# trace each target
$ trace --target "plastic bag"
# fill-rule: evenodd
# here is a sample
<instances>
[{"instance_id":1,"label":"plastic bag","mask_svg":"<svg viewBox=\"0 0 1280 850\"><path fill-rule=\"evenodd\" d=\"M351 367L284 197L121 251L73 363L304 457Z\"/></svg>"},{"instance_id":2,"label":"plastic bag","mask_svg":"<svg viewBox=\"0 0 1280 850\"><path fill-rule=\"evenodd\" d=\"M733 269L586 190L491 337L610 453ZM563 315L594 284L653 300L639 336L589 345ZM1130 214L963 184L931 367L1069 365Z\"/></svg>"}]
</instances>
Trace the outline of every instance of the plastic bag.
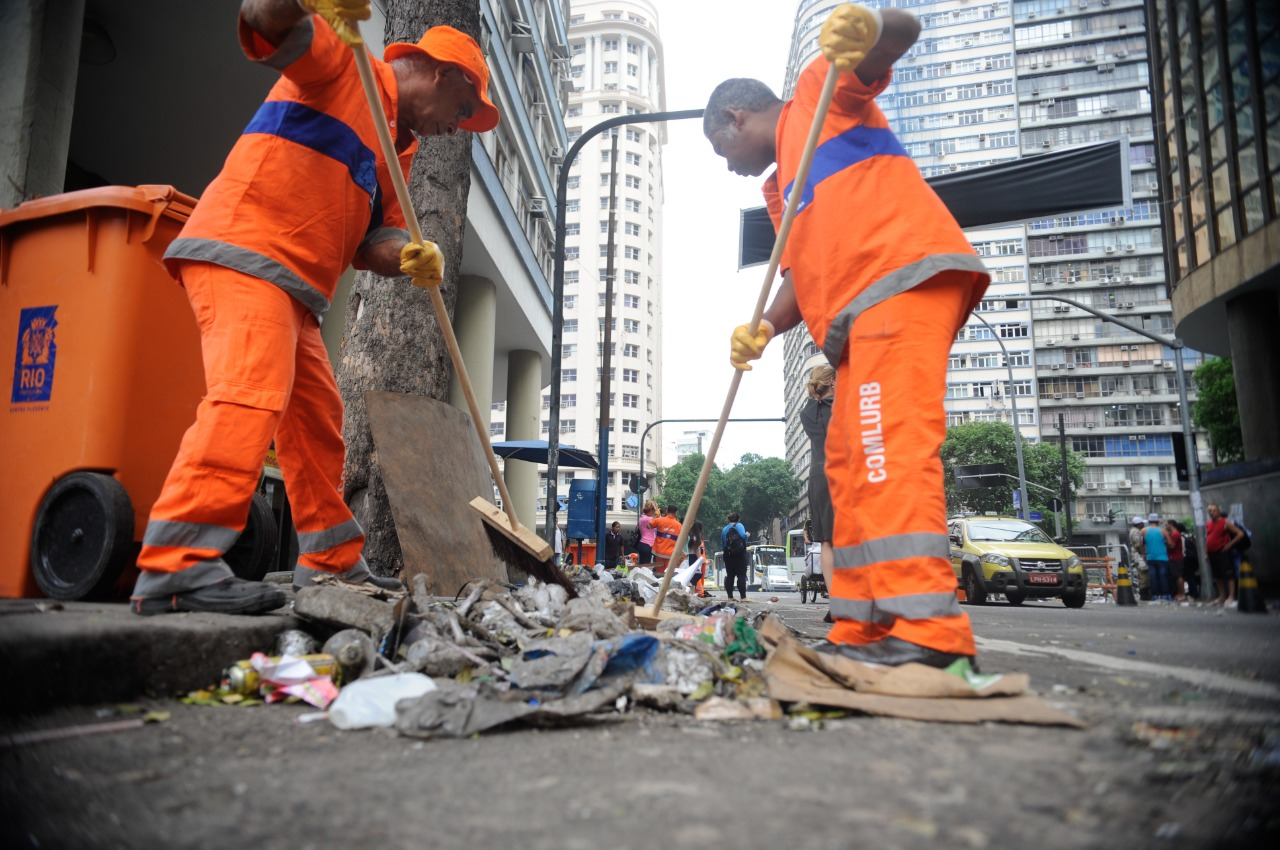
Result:
<instances>
[{"instance_id":1,"label":"plastic bag","mask_svg":"<svg viewBox=\"0 0 1280 850\"><path fill-rule=\"evenodd\" d=\"M403 673L386 676L362 679L345 686L329 708L329 720L335 727L346 730L374 727L391 727L396 718L396 705L400 700L418 697L436 689L435 683L428 677L419 673Z\"/></svg>"}]
</instances>

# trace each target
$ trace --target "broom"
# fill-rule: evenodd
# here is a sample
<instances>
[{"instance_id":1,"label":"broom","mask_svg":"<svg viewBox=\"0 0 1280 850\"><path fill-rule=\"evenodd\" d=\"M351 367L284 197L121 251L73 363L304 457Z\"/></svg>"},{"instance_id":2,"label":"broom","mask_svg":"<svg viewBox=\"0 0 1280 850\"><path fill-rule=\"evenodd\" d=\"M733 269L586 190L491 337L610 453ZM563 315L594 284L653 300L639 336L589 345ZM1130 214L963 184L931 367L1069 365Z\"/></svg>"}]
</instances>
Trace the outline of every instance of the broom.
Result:
<instances>
[{"instance_id":1,"label":"broom","mask_svg":"<svg viewBox=\"0 0 1280 850\"><path fill-rule=\"evenodd\" d=\"M821 131L833 96L839 72L833 63L829 68L811 125L778 231L762 288L750 322L750 331L754 335L762 318L772 287L773 282L808 175ZM692 518L696 517L725 427L729 418L744 371L735 369L723 408L708 450L673 552L673 561L686 545ZM651 610L637 607L635 612L638 622L649 628L655 627L660 619L660 609L675 571L669 564Z\"/></svg>"},{"instance_id":2,"label":"broom","mask_svg":"<svg viewBox=\"0 0 1280 850\"><path fill-rule=\"evenodd\" d=\"M497 462L438 284L427 288L461 388L466 399L470 416L507 514L479 495L469 503L480 514L495 557L547 583L556 583L563 587L571 598L578 596L569 577L553 563L551 545L519 523L503 477ZM420 244L424 241L404 176L401 172L389 126L374 79L368 55L361 40L351 45L365 95L370 107L383 155L394 186L398 202L404 213L412 241Z\"/></svg>"}]
</instances>

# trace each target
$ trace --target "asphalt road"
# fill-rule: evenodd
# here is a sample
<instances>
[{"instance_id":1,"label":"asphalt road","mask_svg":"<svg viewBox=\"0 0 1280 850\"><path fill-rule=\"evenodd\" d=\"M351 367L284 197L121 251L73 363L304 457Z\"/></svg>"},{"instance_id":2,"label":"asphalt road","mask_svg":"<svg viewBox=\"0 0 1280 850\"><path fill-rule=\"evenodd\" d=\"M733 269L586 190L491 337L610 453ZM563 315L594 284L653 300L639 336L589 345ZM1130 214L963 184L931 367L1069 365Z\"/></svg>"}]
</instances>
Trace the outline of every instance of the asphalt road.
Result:
<instances>
[{"instance_id":1,"label":"asphalt road","mask_svg":"<svg viewBox=\"0 0 1280 850\"><path fill-rule=\"evenodd\" d=\"M1275 658L1280 614L1248 615L1203 608L1089 606L1076 612L1056 603L970 606L984 672L1027 672L1038 695L1089 723L1085 730L1000 724L954 725L859 717L802 722L702 723L687 716L638 711L601 723L551 731L525 729L457 741L414 741L385 730L340 733L325 722L297 723L306 707L203 708L156 700L145 707L172 712L165 722L92 736L0 749L0 846L186 848L281 846L293 848L645 848L1038 848L1247 848L1280 846L1280 812L1273 794L1280 776L1280 662ZM753 595L754 605L769 606L792 627L818 637L822 605L800 605L796 594ZM116 706L59 711L24 721L24 728L50 729L120 718Z\"/></svg>"}]
</instances>

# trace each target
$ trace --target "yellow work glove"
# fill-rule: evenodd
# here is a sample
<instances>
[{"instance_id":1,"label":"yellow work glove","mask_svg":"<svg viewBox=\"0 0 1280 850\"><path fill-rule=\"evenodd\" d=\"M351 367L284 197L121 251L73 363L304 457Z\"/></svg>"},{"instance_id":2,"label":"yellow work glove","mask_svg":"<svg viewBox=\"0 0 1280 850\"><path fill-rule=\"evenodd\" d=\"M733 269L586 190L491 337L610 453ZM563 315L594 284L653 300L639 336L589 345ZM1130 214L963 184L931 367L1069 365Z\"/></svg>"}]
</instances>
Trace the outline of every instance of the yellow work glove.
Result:
<instances>
[{"instance_id":1,"label":"yellow work glove","mask_svg":"<svg viewBox=\"0 0 1280 850\"><path fill-rule=\"evenodd\" d=\"M320 15L333 29L342 41L352 47L358 47L364 44L358 28L358 21L367 20L371 17L371 0L298 0L300 6L307 12Z\"/></svg>"},{"instance_id":2,"label":"yellow work glove","mask_svg":"<svg viewBox=\"0 0 1280 850\"><path fill-rule=\"evenodd\" d=\"M400 269L403 274L411 275L414 286L425 287L439 286L442 282L444 271L444 258L437 245L432 242L417 243L409 242L402 247Z\"/></svg>"},{"instance_id":3,"label":"yellow work glove","mask_svg":"<svg viewBox=\"0 0 1280 850\"><path fill-rule=\"evenodd\" d=\"M762 319L754 335L751 334L749 325L738 326L734 331L731 337L731 364L737 369L743 371L750 371L753 367L747 361L759 359L768 343L774 335L774 326L767 320Z\"/></svg>"},{"instance_id":4,"label":"yellow work glove","mask_svg":"<svg viewBox=\"0 0 1280 850\"><path fill-rule=\"evenodd\" d=\"M837 7L823 25L819 39L819 44L824 57L842 72L854 71L878 41L882 30L882 20L880 11L849 3Z\"/></svg>"}]
</instances>

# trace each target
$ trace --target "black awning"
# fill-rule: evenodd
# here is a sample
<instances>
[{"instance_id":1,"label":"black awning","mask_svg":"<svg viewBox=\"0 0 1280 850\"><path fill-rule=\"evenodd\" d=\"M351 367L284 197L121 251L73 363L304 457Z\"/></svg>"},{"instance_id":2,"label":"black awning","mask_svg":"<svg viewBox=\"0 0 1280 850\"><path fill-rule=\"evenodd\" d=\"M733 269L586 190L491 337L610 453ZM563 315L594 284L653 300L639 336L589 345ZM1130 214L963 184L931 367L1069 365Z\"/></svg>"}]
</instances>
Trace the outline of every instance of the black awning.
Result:
<instances>
[{"instance_id":1,"label":"black awning","mask_svg":"<svg viewBox=\"0 0 1280 850\"><path fill-rule=\"evenodd\" d=\"M1020 222L1045 216L1103 208L1128 206L1131 202L1127 140L1122 139L1027 157L1013 161L927 178L928 182L963 228ZM739 269L768 262L773 247L775 232L764 206L741 211Z\"/></svg>"}]
</instances>

